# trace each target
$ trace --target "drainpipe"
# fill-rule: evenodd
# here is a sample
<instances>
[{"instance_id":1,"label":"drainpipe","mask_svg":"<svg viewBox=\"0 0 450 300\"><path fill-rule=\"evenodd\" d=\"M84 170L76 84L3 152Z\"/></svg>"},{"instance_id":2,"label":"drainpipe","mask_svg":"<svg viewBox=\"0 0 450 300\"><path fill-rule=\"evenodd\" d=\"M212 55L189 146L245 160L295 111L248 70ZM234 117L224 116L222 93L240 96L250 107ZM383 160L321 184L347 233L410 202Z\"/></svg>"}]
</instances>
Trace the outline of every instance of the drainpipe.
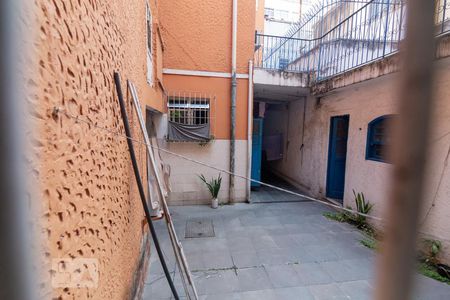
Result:
<instances>
[{"instance_id":1,"label":"drainpipe","mask_svg":"<svg viewBox=\"0 0 450 300\"><path fill-rule=\"evenodd\" d=\"M248 113L247 136L247 178L251 178L251 169L252 147L252 131L253 109L253 61L249 59L249 68L248 73L249 71L248 88ZM247 202L251 203L251 181L247 179L247 190L246 188L247 196Z\"/></svg>"},{"instance_id":2,"label":"drainpipe","mask_svg":"<svg viewBox=\"0 0 450 300\"><path fill-rule=\"evenodd\" d=\"M231 111L230 146L230 173L229 198L229 202L232 203L235 201L235 179L234 175L235 169L235 153L236 143L235 139L236 123L236 91L237 87L236 70L236 57L237 35L237 0L233 0L232 17L232 54L231 77Z\"/></svg>"}]
</instances>

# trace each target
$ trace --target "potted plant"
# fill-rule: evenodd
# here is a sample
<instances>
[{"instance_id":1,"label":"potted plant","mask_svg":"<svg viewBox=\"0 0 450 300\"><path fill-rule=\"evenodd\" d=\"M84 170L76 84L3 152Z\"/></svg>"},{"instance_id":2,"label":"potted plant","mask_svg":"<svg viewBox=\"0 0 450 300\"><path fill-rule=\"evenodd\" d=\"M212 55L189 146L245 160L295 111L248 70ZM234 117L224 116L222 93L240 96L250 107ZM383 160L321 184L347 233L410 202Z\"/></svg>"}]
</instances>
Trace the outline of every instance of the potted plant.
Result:
<instances>
[{"instance_id":1,"label":"potted plant","mask_svg":"<svg viewBox=\"0 0 450 300\"><path fill-rule=\"evenodd\" d=\"M218 200L218 194L220 190L222 178L220 173L218 177L219 178L214 178L212 179L208 182L203 174L199 176L199 177L206 185L212 197L211 202L211 207L214 209L218 208L219 201Z\"/></svg>"}]
</instances>

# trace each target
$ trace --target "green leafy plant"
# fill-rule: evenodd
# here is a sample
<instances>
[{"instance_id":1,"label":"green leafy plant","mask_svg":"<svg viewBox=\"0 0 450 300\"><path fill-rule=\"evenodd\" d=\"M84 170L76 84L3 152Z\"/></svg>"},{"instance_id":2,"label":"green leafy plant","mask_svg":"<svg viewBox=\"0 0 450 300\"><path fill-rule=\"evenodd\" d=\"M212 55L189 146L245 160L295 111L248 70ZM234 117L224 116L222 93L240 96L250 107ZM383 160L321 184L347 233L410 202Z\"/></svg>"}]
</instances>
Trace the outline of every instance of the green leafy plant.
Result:
<instances>
[{"instance_id":1,"label":"green leafy plant","mask_svg":"<svg viewBox=\"0 0 450 300\"><path fill-rule=\"evenodd\" d=\"M365 197L363 193L356 193L353 189L353 192L355 199L356 208L358 213L361 213L367 215L369 214L373 207L373 204L369 203L369 201L366 201ZM360 226L366 224L366 217L362 215L357 214L355 217L355 221L359 227Z\"/></svg>"},{"instance_id":2,"label":"green leafy plant","mask_svg":"<svg viewBox=\"0 0 450 300\"><path fill-rule=\"evenodd\" d=\"M423 239L423 250L421 256L422 256L422 260L426 263L430 263L434 265L438 263L437 257L440 252L442 247L442 243L440 241L436 240L429 239L425 239L424 241Z\"/></svg>"},{"instance_id":3,"label":"green leafy plant","mask_svg":"<svg viewBox=\"0 0 450 300\"><path fill-rule=\"evenodd\" d=\"M423 275L436 280L442 282L449 284L450 284L450 279L439 274L436 267L430 264L424 262L420 262L418 266L418 272Z\"/></svg>"},{"instance_id":4,"label":"green leafy plant","mask_svg":"<svg viewBox=\"0 0 450 300\"><path fill-rule=\"evenodd\" d=\"M326 212L322 215L328 219L339 222L349 222L348 217L346 213L336 212Z\"/></svg>"},{"instance_id":5,"label":"green leafy plant","mask_svg":"<svg viewBox=\"0 0 450 300\"><path fill-rule=\"evenodd\" d=\"M361 244L366 247L373 250L376 250L378 246L377 240L372 237L368 236L367 237L361 240L360 241Z\"/></svg>"},{"instance_id":6,"label":"green leafy plant","mask_svg":"<svg viewBox=\"0 0 450 300\"><path fill-rule=\"evenodd\" d=\"M213 199L217 198L221 187L221 183L222 179L221 174L219 174L218 178L213 178L208 182L204 175L202 174L203 175L199 175L199 177L205 184L210 192L211 195Z\"/></svg>"}]
</instances>

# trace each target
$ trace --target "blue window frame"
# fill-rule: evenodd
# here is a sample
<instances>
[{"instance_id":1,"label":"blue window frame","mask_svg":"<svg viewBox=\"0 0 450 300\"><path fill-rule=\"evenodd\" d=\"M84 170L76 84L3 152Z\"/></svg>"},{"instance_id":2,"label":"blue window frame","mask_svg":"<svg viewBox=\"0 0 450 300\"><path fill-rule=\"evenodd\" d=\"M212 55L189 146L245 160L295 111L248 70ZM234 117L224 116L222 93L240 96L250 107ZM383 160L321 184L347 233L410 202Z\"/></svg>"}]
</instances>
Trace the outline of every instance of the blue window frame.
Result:
<instances>
[{"instance_id":1,"label":"blue window frame","mask_svg":"<svg viewBox=\"0 0 450 300\"><path fill-rule=\"evenodd\" d=\"M371 160L389 163L388 157L387 157L391 144L392 139L391 134L390 126L391 122L395 117L395 115L385 115L377 118L371 121L368 125L368 129L366 151L366 159Z\"/></svg>"}]
</instances>

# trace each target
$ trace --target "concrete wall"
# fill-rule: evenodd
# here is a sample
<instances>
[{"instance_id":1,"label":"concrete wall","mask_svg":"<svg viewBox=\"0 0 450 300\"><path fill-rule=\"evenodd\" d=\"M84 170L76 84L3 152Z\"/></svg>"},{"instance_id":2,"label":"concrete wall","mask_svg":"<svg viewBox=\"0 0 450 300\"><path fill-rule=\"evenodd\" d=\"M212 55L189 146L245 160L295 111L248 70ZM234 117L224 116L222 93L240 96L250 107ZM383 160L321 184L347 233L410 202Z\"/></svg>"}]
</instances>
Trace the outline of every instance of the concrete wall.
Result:
<instances>
[{"instance_id":1,"label":"concrete wall","mask_svg":"<svg viewBox=\"0 0 450 300\"><path fill-rule=\"evenodd\" d=\"M67 116L63 113L52 114L56 106L80 119L117 132L124 132L112 74L116 70L120 72L134 137L140 137L137 119L132 112L130 97L126 87L126 79L132 80L136 85L141 102L158 109L162 108L162 91L157 84L147 85L146 1L80 1L56 0L52 1L34 1L32 14L26 18L36 30L31 47L26 77L31 93L28 99L30 110L30 123L33 130L31 141L31 174L38 183L36 197L42 202L41 219L44 246L43 255L46 264L42 269L43 273L49 275L53 260L68 258L98 258L99 283L97 288L53 288L44 284L49 282L44 275L41 295L46 298L59 299L127 299L135 295L143 279L141 272L144 268L149 246L147 242L142 210L125 140ZM153 52L154 73L158 74L157 66L161 66L161 44L158 35L154 33L152 42L159 49ZM145 170L145 149L137 146L137 155L141 170ZM154 30L158 25L157 10L154 1L149 1L153 14Z\"/></svg>"},{"instance_id":2,"label":"concrete wall","mask_svg":"<svg viewBox=\"0 0 450 300\"><path fill-rule=\"evenodd\" d=\"M170 179L170 191L169 205L211 204L211 197L207 188L203 182L197 177L202 174L208 179L217 178L220 173L222 177L222 183L219 198L220 203L227 203L229 199L229 175L225 173L170 155L162 153L163 161L170 165L171 174ZM221 169L228 170L230 165L229 156L230 140L215 140L206 145L201 145L194 143L169 143L160 140L159 143L165 149L208 164ZM239 139L236 143L236 173L245 176L247 163L247 142ZM246 200L246 181L237 177L235 180L235 201L242 202Z\"/></svg>"},{"instance_id":3,"label":"concrete wall","mask_svg":"<svg viewBox=\"0 0 450 300\"><path fill-rule=\"evenodd\" d=\"M398 99L396 87L398 72L336 90L319 98L309 96L306 101L306 116L303 121L304 100L292 101L283 114L273 113L268 115L271 121L278 122L280 130L285 128L286 116L289 115L289 128L285 158L281 161L274 162L272 166L276 171L292 181L312 195L319 197L325 197L330 117L348 114L350 118L345 184L344 205L354 206L352 190L363 192L368 200L375 204L373 214L382 217L387 203L392 165L385 163L366 160L365 155L368 123L381 115L397 113L396 106ZM441 258L448 263L450 262L450 232L447 227L450 214L450 177L448 163L450 148L450 82L449 59L442 59L436 62L437 73L434 91L437 99L437 106L434 113L433 131L430 144L431 150L428 159L428 186L420 220L424 235L442 241L444 246ZM303 135L303 147L301 141Z\"/></svg>"}]
</instances>

